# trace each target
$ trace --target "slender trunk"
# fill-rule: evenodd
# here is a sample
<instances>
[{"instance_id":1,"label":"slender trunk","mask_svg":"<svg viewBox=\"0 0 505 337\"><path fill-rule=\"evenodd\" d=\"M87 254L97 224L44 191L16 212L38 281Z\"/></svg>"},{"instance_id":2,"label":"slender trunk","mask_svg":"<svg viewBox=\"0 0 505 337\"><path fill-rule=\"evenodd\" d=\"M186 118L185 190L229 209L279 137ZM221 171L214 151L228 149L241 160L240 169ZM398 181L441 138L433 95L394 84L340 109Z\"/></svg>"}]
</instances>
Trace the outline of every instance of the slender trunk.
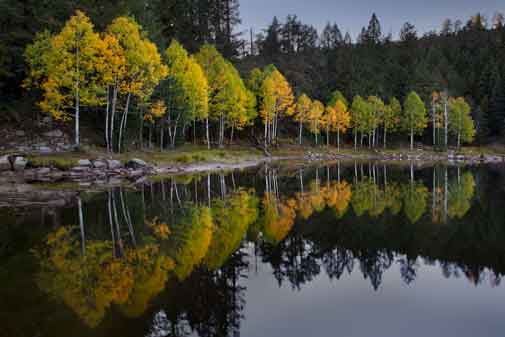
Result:
<instances>
[{"instance_id":1,"label":"slender trunk","mask_svg":"<svg viewBox=\"0 0 505 337\"><path fill-rule=\"evenodd\" d=\"M110 96L110 86L107 86L107 98L106 109L105 132L105 136L106 148L107 152L110 152L109 141L109 116Z\"/></svg>"},{"instance_id":2,"label":"slender trunk","mask_svg":"<svg viewBox=\"0 0 505 337\"><path fill-rule=\"evenodd\" d=\"M113 93L111 111L110 132L109 138L110 144L110 151L113 152L114 150L114 137L115 117L117 103L118 87L117 80L116 82L113 89Z\"/></svg>"},{"instance_id":3,"label":"slender trunk","mask_svg":"<svg viewBox=\"0 0 505 337\"><path fill-rule=\"evenodd\" d=\"M150 150L152 146L152 123L150 123L149 126L149 135L148 146Z\"/></svg>"},{"instance_id":4,"label":"slender trunk","mask_svg":"<svg viewBox=\"0 0 505 337\"><path fill-rule=\"evenodd\" d=\"M193 120L193 144L196 145L196 120Z\"/></svg>"},{"instance_id":5,"label":"slender trunk","mask_svg":"<svg viewBox=\"0 0 505 337\"><path fill-rule=\"evenodd\" d=\"M444 134L445 146L447 149L448 145L448 113L447 98L445 98L444 105L444 129L445 136Z\"/></svg>"},{"instance_id":6,"label":"slender trunk","mask_svg":"<svg viewBox=\"0 0 505 337\"><path fill-rule=\"evenodd\" d=\"M139 144L140 150L142 150L144 149L143 138L143 131L144 123L142 113L142 109L140 108L138 109L139 115Z\"/></svg>"},{"instance_id":7,"label":"slender trunk","mask_svg":"<svg viewBox=\"0 0 505 337\"><path fill-rule=\"evenodd\" d=\"M410 175L411 185L413 185L414 181L414 174L413 161L411 161L410 164Z\"/></svg>"},{"instance_id":8,"label":"slender trunk","mask_svg":"<svg viewBox=\"0 0 505 337\"><path fill-rule=\"evenodd\" d=\"M210 209L211 203L211 178L210 174L207 174L207 194L208 206Z\"/></svg>"},{"instance_id":9,"label":"slender trunk","mask_svg":"<svg viewBox=\"0 0 505 337\"><path fill-rule=\"evenodd\" d=\"M210 143L209 126L209 120L207 116L206 121L206 136L207 144L207 148L210 149Z\"/></svg>"},{"instance_id":10,"label":"slender trunk","mask_svg":"<svg viewBox=\"0 0 505 337\"><path fill-rule=\"evenodd\" d=\"M175 147L177 132L178 127L178 123L176 120L174 127L173 131L172 131L171 148L174 149Z\"/></svg>"},{"instance_id":11,"label":"slender trunk","mask_svg":"<svg viewBox=\"0 0 505 337\"><path fill-rule=\"evenodd\" d=\"M327 147L329 147L329 127L328 125L326 129L327 143Z\"/></svg>"},{"instance_id":12,"label":"slender trunk","mask_svg":"<svg viewBox=\"0 0 505 337\"><path fill-rule=\"evenodd\" d=\"M302 119L300 119L299 124L299 145L302 145L302 128L303 126Z\"/></svg>"},{"instance_id":13,"label":"slender trunk","mask_svg":"<svg viewBox=\"0 0 505 337\"><path fill-rule=\"evenodd\" d=\"M387 129L385 126L384 131L384 149L386 149L387 145Z\"/></svg>"},{"instance_id":14,"label":"slender trunk","mask_svg":"<svg viewBox=\"0 0 505 337\"><path fill-rule=\"evenodd\" d=\"M120 200L123 216L128 227L128 230L130 234L130 236L132 240L133 245L136 246L136 241L133 229L133 226L129 212L127 206L126 208L125 198L123 195L123 191L122 187L120 187L119 192L120 196Z\"/></svg>"},{"instance_id":15,"label":"slender trunk","mask_svg":"<svg viewBox=\"0 0 505 337\"><path fill-rule=\"evenodd\" d=\"M357 149L357 132L354 132L354 148L356 152Z\"/></svg>"},{"instance_id":16,"label":"slender trunk","mask_svg":"<svg viewBox=\"0 0 505 337\"><path fill-rule=\"evenodd\" d=\"M447 220L448 206L448 175L447 166L445 167L444 178L444 222L448 221Z\"/></svg>"},{"instance_id":17,"label":"slender trunk","mask_svg":"<svg viewBox=\"0 0 505 337\"><path fill-rule=\"evenodd\" d=\"M123 130L126 128L127 118L129 107L131 95L131 93L128 93L125 107L120 125L119 133L118 146L118 153L121 153L121 148L123 140Z\"/></svg>"},{"instance_id":18,"label":"slender trunk","mask_svg":"<svg viewBox=\"0 0 505 337\"><path fill-rule=\"evenodd\" d=\"M81 235L81 248L82 254L84 257L85 253L85 236L84 221L83 212L82 201L79 195L77 198L78 203L79 223Z\"/></svg>"},{"instance_id":19,"label":"slender trunk","mask_svg":"<svg viewBox=\"0 0 505 337\"><path fill-rule=\"evenodd\" d=\"M337 151L340 152L340 130L341 129L337 128Z\"/></svg>"},{"instance_id":20,"label":"slender trunk","mask_svg":"<svg viewBox=\"0 0 505 337\"><path fill-rule=\"evenodd\" d=\"M435 116L436 112L435 105L436 104L432 103L432 118L433 138L433 145L435 148L436 144L436 120Z\"/></svg>"},{"instance_id":21,"label":"slender trunk","mask_svg":"<svg viewBox=\"0 0 505 337\"><path fill-rule=\"evenodd\" d=\"M80 144L80 136L79 132L80 132L79 126L80 112L80 71L79 65L80 59L79 60L80 55L80 51L79 47L77 47L76 54L76 65L77 79L75 85L75 144L76 148L79 148Z\"/></svg>"},{"instance_id":22,"label":"slender trunk","mask_svg":"<svg viewBox=\"0 0 505 337\"><path fill-rule=\"evenodd\" d=\"M264 145L265 149L267 149L267 145L268 129L268 122L266 119L264 127Z\"/></svg>"},{"instance_id":23,"label":"slender trunk","mask_svg":"<svg viewBox=\"0 0 505 337\"><path fill-rule=\"evenodd\" d=\"M121 234L119 221L118 220L117 207L114 190L112 192L112 207L114 219L116 226L117 242L120 256L122 256L123 250L123 244Z\"/></svg>"},{"instance_id":24,"label":"slender trunk","mask_svg":"<svg viewBox=\"0 0 505 337\"><path fill-rule=\"evenodd\" d=\"M162 124L160 126L160 151L163 151L164 136L164 132L163 121Z\"/></svg>"},{"instance_id":25,"label":"slender trunk","mask_svg":"<svg viewBox=\"0 0 505 337\"><path fill-rule=\"evenodd\" d=\"M219 147L221 148L223 147L223 143L224 127L224 116L221 115L220 117L219 130Z\"/></svg>"},{"instance_id":26,"label":"slender trunk","mask_svg":"<svg viewBox=\"0 0 505 337\"><path fill-rule=\"evenodd\" d=\"M107 204L108 214L108 218L111 230L111 238L112 244L113 254L114 258L116 256L115 251L115 239L114 224L112 214L112 202L111 191L109 188L108 193L108 200Z\"/></svg>"},{"instance_id":27,"label":"slender trunk","mask_svg":"<svg viewBox=\"0 0 505 337\"><path fill-rule=\"evenodd\" d=\"M234 130L234 125L232 125L230 137L230 146L233 142Z\"/></svg>"},{"instance_id":28,"label":"slender trunk","mask_svg":"<svg viewBox=\"0 0 505 337\"><path fill-rule=\"evenodd\" d=\"M410 149L412 152L414 148L413 143L414 135L413 128L411 128L410 133Z\"/></svg>"}]
</instances>

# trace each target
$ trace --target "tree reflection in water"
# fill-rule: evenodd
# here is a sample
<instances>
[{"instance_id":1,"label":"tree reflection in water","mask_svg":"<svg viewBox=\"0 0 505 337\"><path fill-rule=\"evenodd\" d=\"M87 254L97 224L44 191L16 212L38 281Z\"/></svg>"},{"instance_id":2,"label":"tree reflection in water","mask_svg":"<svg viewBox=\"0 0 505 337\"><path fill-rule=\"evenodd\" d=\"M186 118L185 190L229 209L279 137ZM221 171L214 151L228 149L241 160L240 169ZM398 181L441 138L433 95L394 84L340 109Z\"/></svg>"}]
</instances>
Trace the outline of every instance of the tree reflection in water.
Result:
<instances>
[{"instance_id":1,"label":"tree reflection in water","mask_svg":"<svg viewBox=\"0 0 505 337\"><path fill-rule=\"evenodd\" d=\"M389 168L382 164L366 163L339 164L329 166L289 170L268 166L256 172L166 178L143 184L135 190L112 188L105 194L79 202L79 227L59 227L49 234L44 244L35 250L40 269L37 277L39 288L65 304L89 327L98 328L111 312L129 317L150 317L149 336L187 336L194 332L201 336L222 336L239 334L246 290L241 280L249 275L251 258L244 246L254 246L254 255L272 267L274 276L281 287L287 282L293 289L300 290L323 271L334 281L359 270L375 290L380 290L384 272L398 264L401 278L407 284L414 283L422 265L439 265L444 277L465 277L476 286L487 279L497 287L505 270L503 244L505 236L498 214L492 214L488 205L495 202L478 182L491 178L488 172L461 168L435 167L421 170Z\"/></svg>"}]
</instances>

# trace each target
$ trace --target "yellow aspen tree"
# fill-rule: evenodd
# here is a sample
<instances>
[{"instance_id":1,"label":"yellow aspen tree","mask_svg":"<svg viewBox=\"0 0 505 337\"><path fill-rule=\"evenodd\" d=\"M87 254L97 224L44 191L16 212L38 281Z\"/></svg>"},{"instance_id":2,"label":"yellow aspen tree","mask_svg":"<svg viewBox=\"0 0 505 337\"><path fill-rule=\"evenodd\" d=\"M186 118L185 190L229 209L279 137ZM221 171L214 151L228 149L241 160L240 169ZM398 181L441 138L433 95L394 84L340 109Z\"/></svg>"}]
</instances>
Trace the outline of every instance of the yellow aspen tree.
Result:
<instances>
[{"instance_id":1,"label":"yellow aspen tree","mask_svg":"<svg viewBox=\"0 0 505 337\"><path fill-rule=\"evenodd\" d=\"M33 57L29 61L31 79L41 81L40 87L43 92L43 99L39 104L42 110L49 113L57 120L68 120L73 117L75 125L75 146L80 147L80 118L81 108L100 105L100 93L101 89L97 75L99 66L103 61L103 46L99 34L95 33L93 25L88 17L82 11L78 11L67 21L61 31L49 39L47 35L39 37L27 50L26 57ZM46 48L42 48L41 41L51 44ZM35 51L42 52L42 54L35 55ZM73 116L68 112L74 110Z\"/></svg>"},{"instance_id":2,"label":"yellow aspen tree","mask_svg":"<svg viewBox=\"0 0 505 337\"><path fill-rule=\"evenodd\" d=\"M302 145L302 140L303 124L308 120L308 116L311 109L312 103L311 99L305 94L302 94L298 99L296 103L294 118L295 120L299 122L299 144Z\"/></svg>"},{"instance_id":3,"label":"yellow aspen tree","mask_svg":"<svg viewBox=\"0 0 505 337\"><path fill-rule=\"evenodd\" d=\"M336 111L335 107L331 106L327 106L323 115L321 119L321 123L322 125L326 130L326 144L329 148L330 142L330 131L333 131L336 124Z\"/></svg>"},{"instance_id":4,"label":"yellow aspen tree","mask_svg":"<svg viewBox=\"0 0 505 337\"><path fill-rule=\"evenodd\" d=\"M112 35L118 40L119 44L123 50L125 59L125 69L122 78L118 78L115 84L115 90L125 98L124 110L119 122L118 149L120 153L123 140L123 133L126 128L128 115L132 96L141 101L147 97L150 97L154 89L162 79L167 76L168 70L166 66L162 63L161 56L158 51L156 45L147 38L136 21L130 17L118 17L107 27L107 33ZM111 141L114 136L114 127L116 103L113 99L112 103L111 120Z\"/></svg>"},{"instance_id":5,"label":"yellow aspen tree","mask_svg":"<svg viewBox=\"0 0 505 337\"><path fill-rule=\"evenodd\" d=\"M337 133L337 149L340 150L340 133L345 134L350 126L351 124L351 117L350 113L347 108L347 105L343 101L339 100L336 103L334 108L335 112L335 118L334 129Z\"/></svg>"},{"instance_id":6,"label":"yellow aspen tree","mask_svg":"<svg viewBox=\"0 0 505 337\"><path fill-rule=\"evenodd\" d=\"M400 117L402 110L401 103L394 97L390 99L389 104L385 107L384 112L383 120L384 128L384 149L387 145L387 138L388 132L392 132L397 129L400 122Z\"/></svg>"},{"instance_id":7,"label":"yellow aspen tree","mask_svg":"<svg viewBox=\"0 0 505 337\"><path fill-rule=\"evenodd\" d=\"M196 137L196 121L207 120L209 111L208 98L208 83L203 70L194 57L190 56L181 44L174 39L166 50L165 55L169 71L166 80L162 81L161 92L163 97L171 108L165 119L168 123L168 129L171 147L175 147L175 143L179 127L185 128L186 124L193 123L193 130L194 142Z\"/></svg>"},{"instance_id":8,"label":"yellow aspen tree","mask_svg":"<svg viewBox=\"0 0 505 337\"><path fill-rule=\"evenodd\" d=\"M291 87L283 75L275 68L267 77L264 81L262 88L262 95L263 99L262 106L263 115L265 116L263 120L268 122L265 127L266 145L271 144L276 140L278 132L278 123L280 118L286 116L292 116L293 112L294 98Z\"/></svg>"},{"instance_id":9,"label":"yellow aspen tree","mask_svg":"<svg viewBox=\"0 0 505 337\"><path fill-rule=\"evenodd\" d=\"M322 121L322 119L325 109L323 103L315 99L312 103L311 108L308 119L310 124L310 129L311 133L313 133L315 137L315 142L317 146L318 144L318 136L320 133Z\"/></svg>"}]
</instances>

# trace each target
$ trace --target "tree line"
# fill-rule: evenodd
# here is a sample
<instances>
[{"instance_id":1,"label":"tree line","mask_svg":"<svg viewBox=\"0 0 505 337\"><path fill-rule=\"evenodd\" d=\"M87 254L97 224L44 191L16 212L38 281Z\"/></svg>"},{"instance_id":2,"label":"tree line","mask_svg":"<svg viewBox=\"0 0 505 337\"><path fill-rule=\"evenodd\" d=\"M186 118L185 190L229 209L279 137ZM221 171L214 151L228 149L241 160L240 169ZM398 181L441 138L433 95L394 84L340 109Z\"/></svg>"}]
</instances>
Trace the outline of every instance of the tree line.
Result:
<instances>
[{"instance_id":1,"label":"tree line","mask_svg":"<svg viewBox=\"0 0 505 337\"><path fill-rule=\"evenodd\" d=\"M503 80L505 68L505 49L502 42L505 36L504 15L497 12L491 20L478 12L467 21L446 19L439 29L420 34L414 25L408 22L403 25L398 35L384 34L379 18L374 14L355 40L335 23L328 23L319 35L315 27L305 24L295 15L288 15L284 21L274 18L269 26L252 39L250 51L239 64L244 71L274 62L290 81L296 93L304 92L320 100L326 100L336 88L347 97L361 96L396 97L403 102L412 90L416 92L426 105L431 105L434 92L456 97L464 97L471 108L471 115L475 123L476 139L480 144L501 139L505 125L505 84ZM433 132L426 132L423 139L429 142Z\"/></svg>"},{"instance_id":2,"label":"tree line","mask_svg":"<svg viewBox=\"0 0 505 337\"><path fill-rule=\"evenodd\" d=\"M154 127L161 151L168 146L175 147L179 132L184 139L191 128L196 143L197 124L204 130L206 144L210 149L211 143L209 124L214 124L216 129L215 142L220 147L224 145L225 131L229 131L231 143L235 132L250 126L254 135L255 122L259 119L263 125L264 148L277 143L280 128L293 123L299 124L298 139L302 145L304 127L314 136L316 145L320 134L325 134L326 145L330 145L331 135L335 133L339 149L341 135L352 129L355 148L366 139L369 147L377 147L382 137L383 147L387 146L387 136L398 131L406 131L410 138L410 148L414 148L414 136L422 133L427 128L429 117L425 104L416 92L411 91L402 104L393 96L387 104L375 94L363 99L360 95L353 96L351 104L339 89L333 92L325 104L302 93L296 98L289 82L274 65L252 69L244 81L235 67L213 45L205 44L192 56L178 41L173 40L163 54L159 53L156 45L148 39L139 24L132 17L118 17L102 32L96 32L90 19L80 10L66 22L62 30L55 34L45 31L37 35L33 43L27 46L25 56L30 70L23 86L40 91L41 98L37 106L57 120L75 120L75 145L80 145L80 116L82 111L101 115L103 119L105 145L109 152L121 152L132 108L135 104L139 127L138 144L143 147L145 127L149 129L150 146ZM475 129L470 107L463 97L452 98L445 92L433 92L430 109L433 133L433 145L437 145L437 130L444 129L443 145L447 148L449 132L456 137L458 148L462 142L473 142Z\"/></svg>"},{"instance_id":3,"label":"tree line","mask_svg":"<svg viewBox=\"0 0 505 337\"><path fill-rule=\"evenodd\" d=\"M405 23L397 38L384 34L378 17L374 13L369 23L355 40L348 34L343 33L337 23L328 23L322 32L302 22L294 15L290 15L282 22L276 18L264 31L247 39L236 31L240 20L238 0L150 0L140 3L133 1L112 1L98 6L94 1L80 0L73 3L56 0L50 2L55 6L46 6L38 2L6 1L1 4L0 18L1 24L0 82L2 118L8 120L35 120L33 102L39 100L40 90L25 91L21 84L30 74L31 63L24 62L26 46L34 41L36 33L46 28L53 32L61 32L70 14L77 8L89 15L99 36L108 31L112 21L119 17L134 19L142 33L142 37L158 46L163 65L170 65L165 53L175 39L194 59L204 46L213 46L241 75L248 90L255 91L246 82L254 68L264 69L273 64L289 83L295 100L303 94L328 105L331 95L338 89L352 104L355 96L360 95L366 100L372 95L388 102L393 96L403 103L414 90L426 105L429 122L426 132L421 133L424 143L432 143L432 134L436 139L436 143L444 145L451 125L433 114L433 94L443 97L463 97L470 107L470 115L474 121L475 139L480 143L496 140L502 135L505 117L504 48L500 42L505 34L503 15L498 13L490 20L480 13L473 16L466 22L448 19L443 22L439 31L426 32L422 37L411 23ZM98 114L101 104L91 107L84 105L86 122L109 136L104 145L119 150L120 138L126 137L140 148L151 139L170 147L179 139L194 140L199 132L207 143L205 107L199 119L177 120L178 113L173 114L167 98L163 99L162 88L167 86L164 75L159 83L139 96L131 92L128 109L124 109L128 95L118 92L117 105L110 103L109 124L103 123ZM243 121L229 121L223 116L222 120L210 118L210 135L216 134L215 143L223 145L224 139L223 130L246 137L245 126L254 125L255 129L265 129L259 118ZM283 123L284 113L275 113L273 118L268 117L266 143L274 143L278 133L295 135L291 123ZM387 140L391 130L381 126L372 136L372 143ZM170 115L170 125L160 129L160 117L155 117L163 112ZM341 132L341 128L328 127L328 133L323 124L322 135ZM358 133L359 143L363 132L365 141L370 137L368 127ZM261 116L261 101L256 93L256 113ZM302 122L304 135L310 134L310 125ZM285 112L294 114L297 108L293 106ZM150 103L141 97L150 93ZM120 104L123 111L112 113ZM464 143L463 130L459 140ZM449 113L442 116L449 120ZM253 104L250 96L248 106ZM123 121L124 110L128 110Z\"/></svg>"}]
</instances>

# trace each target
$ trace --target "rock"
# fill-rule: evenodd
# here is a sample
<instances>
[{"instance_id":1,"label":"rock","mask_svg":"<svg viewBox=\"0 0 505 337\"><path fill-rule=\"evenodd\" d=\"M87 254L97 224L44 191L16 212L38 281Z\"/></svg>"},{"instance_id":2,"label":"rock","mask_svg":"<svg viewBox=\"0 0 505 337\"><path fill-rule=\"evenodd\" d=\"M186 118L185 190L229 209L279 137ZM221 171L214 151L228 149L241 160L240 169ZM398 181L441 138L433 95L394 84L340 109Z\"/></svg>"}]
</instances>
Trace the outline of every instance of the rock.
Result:
<instances>
[{"instance_id":1,"label":"rock","mask_svg":"<svg viewBox=\"0 0 505 337\"><path fill-rule=\"evenodd\" d=\"M54 131L50 131L43 134L43 136L51 138L58 138L63 137L63 132L60 130L52 130Z\"/></svg>"},{"instance_id":2,"label":"rock","mask_svg":"<svg viewBox=\"0 0 505 337\"><path fill-rule=\"evenodd\" d=\"M85 172L89 171L89 167L83 166L76 166L71 169L71 171L77 173L81 172Z\"/></svg>"},{"instance_id":3,"label":"rock","mask_svg":"<svg viewBox=\"0 0 505 337\"><path fill-rule=\"evenodd\" d=\"M9 156L5 155L4 156L0 156L0 171L10 171L12 168L11 163L9 159Z\"/></svg>"},{"instance_id":4,"label":"rock","mask_svg":"<svg viewBox=\"0 0 505 337\"><path fill-rule=\"evenodd\" d=\"M45 146L39 146L37 149L38 152L43 153L52 153L53 151L54 150L49 147Z\"/></svg>"},{"instance_id":5,"label":"rock","mask_svg":"<svg viewBox=\"0 0 505 337\"><path fill-rule=\"evenodd\" d=\"M90 160L86 159L82 159L78 161L78 166L83 167L91 167L93 166Z\"/></svg>"},{"instance_id":6,"label":"rock","mask_svg":"<svg viewBox=\"0 0 505 337\"><path fill-rule=\"evenodd\" d=\"M148 166L146 162L142 160L137 158L133 158L127 162L126 167L134 169L144 168Z\"/></svg>"},{"instance_id":7,"label":"rock","mask_svg":"<svg viewBox=\"0 0 505 337\"><path fill-rule=\"evenodd\" d=\"M484 161L487 163L497 163L502 162L502 157L498 156L489 155L485 157Z\"/></svg>"},{"instance_id":8,"label":"rock","mask_svg":"<svg viewBox=\"0 0 505 337\"><path fill-rule=\"evenodd\" d=\"M120 161L116 160L108 160L106 161L108 168L108 169L112 170L117 169L122 167L122 165Z\"/></svg>"},{"instance_id":9,"label":"rock","mask_svg":"<svg viewBox=\"0 0 505 337\"><path fill-rule=\"evenodd\" d=\"M24 171L25 168L28 162L24 157L18 156L14 159L12 166L14 170L14 171L19 172Z\"/></svg>"},{"instance_id":10,"label":"rock","mask_svg":"<svg viewBox=\"0 0 505 337\"><path fill-rule=\"evenodd\" d=\"M51 172L51 169L46 167L42 168L41 168L37 170L37 174L39 175L43 175L47 174Z\"/></svg>"},{"instance_id":11,"label":"rock","mask_svg":"<svg viewBox=\"0 0 505 337\"><path fill-rule=\"evenodd\" d=\"M94 161L93 162L93 167L99 169L106 169L108 167L107 162L106 162L102 160L96 160Z\"/></svg>"},{"instance_id":12,"label":"rock","mask_svg":"<svg viewBox=\"0 0 505 337\"><path fill-rule=\"evenodd\" d=\"M25 136L25 131L21 130L19 130L15 132L15 134L17 137L21 137Z\"/></svg>"},{"instance_id":13,"label":"rock","mask_svg":"<svg viewBox=\"0 0 505 337\"><path fill-rule=\"evenodd\" d=\"M129 173L130 177L137 177L142 176L144 172L141 170L134 170Z\"/></svg>"}]
</instances>

